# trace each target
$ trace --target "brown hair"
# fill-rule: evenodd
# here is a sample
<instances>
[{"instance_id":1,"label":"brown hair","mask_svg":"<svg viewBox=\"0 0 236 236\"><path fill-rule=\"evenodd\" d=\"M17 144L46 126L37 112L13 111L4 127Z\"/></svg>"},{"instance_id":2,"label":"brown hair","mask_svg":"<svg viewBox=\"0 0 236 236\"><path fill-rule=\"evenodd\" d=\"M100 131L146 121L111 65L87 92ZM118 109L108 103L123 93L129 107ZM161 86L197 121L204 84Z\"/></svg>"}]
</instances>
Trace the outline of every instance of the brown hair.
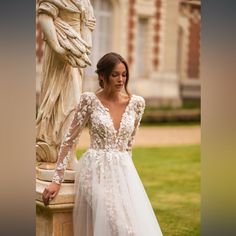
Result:
<instances>
[{"instance_id":1,"label":"brown hair","mask_svg":"<svg viewBox=\"0 0 236 236\"><path fill-rule=\"evenodd\" d=\"M123 63L126 69L126 77L125 86L125 90L128 95L130 95L130 93L128 91L127 87L129 79L129 72L128 65L124 58L120 55L116 53L112 52L106 54L98 61L97 66L97 68L95 72L99 75L97 76L103 76L107 84L108 82L109 84L109 77L111 74L115 66L120 63ZM101 88L105 88L104 87L103 81L99 79L99 84Z\"/></svg>"}]
</instances>

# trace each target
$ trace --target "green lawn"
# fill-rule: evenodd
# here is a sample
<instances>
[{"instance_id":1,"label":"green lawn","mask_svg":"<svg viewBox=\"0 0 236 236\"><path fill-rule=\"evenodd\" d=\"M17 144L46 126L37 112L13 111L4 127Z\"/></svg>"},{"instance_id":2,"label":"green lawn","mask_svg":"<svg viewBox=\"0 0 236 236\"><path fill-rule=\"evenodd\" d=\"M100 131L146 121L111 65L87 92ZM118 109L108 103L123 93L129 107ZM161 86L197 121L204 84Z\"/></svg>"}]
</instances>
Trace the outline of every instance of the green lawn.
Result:
<instances>
[{"instance_id":1,"label":"green lawn","mask_svg":"<svg viewBox=\"0 0 236 236\"><path fill-rule=\"evenodd\" d=\"M164 235L165 236L200 236L200 148L199 144L194 146L167 147L159 148L137 148L133 149L133 160L153 207ZM77 154L79 157L84 150L80 150Z\"/></svg>"}]
</instances>

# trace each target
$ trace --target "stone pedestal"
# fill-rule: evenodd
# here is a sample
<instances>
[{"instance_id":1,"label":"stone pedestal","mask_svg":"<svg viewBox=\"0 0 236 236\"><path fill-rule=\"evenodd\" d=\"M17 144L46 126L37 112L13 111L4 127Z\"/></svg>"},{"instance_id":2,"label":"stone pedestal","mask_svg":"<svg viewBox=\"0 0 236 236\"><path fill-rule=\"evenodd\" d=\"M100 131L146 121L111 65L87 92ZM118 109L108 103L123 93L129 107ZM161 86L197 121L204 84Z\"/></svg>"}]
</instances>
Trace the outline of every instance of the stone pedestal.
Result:
<instances>
[{"instance_id":1,"label":"stone pedestal","mask_svg":"<svg viewBox=\"0 0 236 236\"><path fill-rule=\"evenodd\" d=\"M45 169L40 168L39 164L36 168L36 236L73 236L73 216L74 194L74 175L76 173L72 170L66 170L65 175L65 182L61 184L60 190L57 196L52 200L48 206L44 206L42 199L42 194L45 188L50 184L54 171L53 166L49 166Z\"/></svg>"},{"instance_id":2,"label":"stone pedestal","mask_svg":"<svg viewBox=\"0 0 236 236\"><path fill-rule=\"evenodd\" d=\"M50 205L46 207L40 202L36 201L36 236L73 236L73 221L72 214L73 204L60 204Z\"/></svg>"}]
</instances>

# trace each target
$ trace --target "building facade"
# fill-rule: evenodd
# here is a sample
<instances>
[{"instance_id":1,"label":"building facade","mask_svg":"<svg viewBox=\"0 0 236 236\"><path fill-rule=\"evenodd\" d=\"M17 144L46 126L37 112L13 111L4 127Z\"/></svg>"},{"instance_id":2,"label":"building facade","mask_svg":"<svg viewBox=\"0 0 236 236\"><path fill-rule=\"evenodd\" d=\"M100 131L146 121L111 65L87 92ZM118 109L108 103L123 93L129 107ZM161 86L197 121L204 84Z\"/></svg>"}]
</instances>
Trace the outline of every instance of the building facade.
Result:
<instances>
[{"instance_id":1,"label":"building facade","mask_svg":"<svg viewBox=\"0 0 236 236\"><path fill-rule=\"evenodd\" d=\"M97 22L96 28L93 34L93 48L90 57L93 65L85 70L85 76L83 82L83 90L94 91L98 90L98 83L96 73L95 75L96 64L100 57L106 53L112 51L120 53L128 62L130 67L130 79L129 90L133 93L144 96L148 104L157 106L160 105L166 105L179 106L184 99L200 99L200 27L201 17L200 10L201 6L200 1L182 0L91 0L96 18ZM40 92L40 75L43 52L43 45L42 34L38 23L36 19L36 50L37 72L37 91Z\"/></svg>"}]
</instances>

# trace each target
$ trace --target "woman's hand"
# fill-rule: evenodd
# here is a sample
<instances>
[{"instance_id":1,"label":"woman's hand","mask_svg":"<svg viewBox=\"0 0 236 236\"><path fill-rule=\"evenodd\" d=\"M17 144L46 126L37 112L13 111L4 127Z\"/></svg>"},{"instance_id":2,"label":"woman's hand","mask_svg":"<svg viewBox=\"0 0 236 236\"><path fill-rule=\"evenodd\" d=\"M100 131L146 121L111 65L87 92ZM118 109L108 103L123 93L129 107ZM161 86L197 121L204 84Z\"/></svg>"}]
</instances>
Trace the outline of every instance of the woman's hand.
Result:
<instances>
[{"instance_id":1,"label":"woman's hand","mask_svg":"<svg viewBox=\"0 0 236 236\"><path fill-rule=\"evenodd\" d=\"M52 199L57 195L60 189L60 185L56 183L52 183L48 185L49 186L45 188L42 196L43 201L46 207Z\"/></svg>"}]
</instances>

